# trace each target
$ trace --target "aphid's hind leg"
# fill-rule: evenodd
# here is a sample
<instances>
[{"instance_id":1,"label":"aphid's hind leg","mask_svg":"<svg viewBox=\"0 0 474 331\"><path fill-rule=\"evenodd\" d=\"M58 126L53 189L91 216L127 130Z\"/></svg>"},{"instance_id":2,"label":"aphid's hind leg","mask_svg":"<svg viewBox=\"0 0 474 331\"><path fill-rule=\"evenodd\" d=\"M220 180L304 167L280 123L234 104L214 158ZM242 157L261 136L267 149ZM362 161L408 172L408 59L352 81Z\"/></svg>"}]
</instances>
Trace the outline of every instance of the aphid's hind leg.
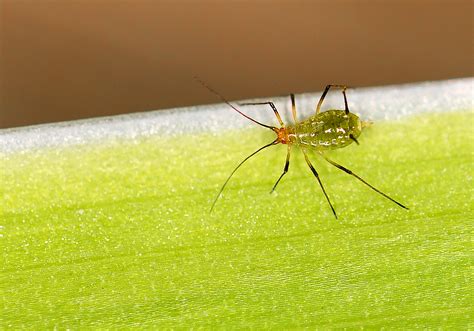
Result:
<instances>
[{"instance_id":1,"label":"aphid's hind leg","mask_svg":"<svg viewBox=\"0 0 474 331\"><path fill-rule=\"evenodd\" d=\"M317 105L316 110L316 114L318 114L320 113L320 109L324 99L328 92L330 88L338 88L342 89L342 93L344 97L345 107L345 113L348 114L350 113L347 100L346 93L347 86L343 85L339 85L329 84L331 85L327 85Z\"/></svg>"},{"instance_id":2,"label":"aphid's hind leg","mask_svg":"<svg viewBox=\"0 0 474 331\"><path fill-rule=\"evenodd\" d=\"M396 204L401 207L408 210L409 208L400 203L381 191L376 188L354 173L350 170L326 157L324 154L320 153L324 158L325 160L334 166L343 171L353 176L366 185L376 192L382 195L383 196Z\"/></svg>"},{"instance_id":3,"label":"aphid's hind leg","mask_svg":"<svg viewBox=\"0 0 474 331\"><path fill-rule=\"evenodd\" d=\"M327 200L334 215L336 219L338 218L335 210L329 198L321 181L319 175L315 169L312 165L305 151L303 150L302 150L306 161L313 174L316 178L317 179L322 190Z\"/></svg>"},{"instance_id":4,"label":"aphid's hind leg","mask_svg":"<svg viewBox=\"0 0 474 331\"><path fill-rule=\"evenodd\" d=\"M287 153L287 155L285 164L283 172L278 179L274 185L270 193L274 193L273 192L276 188L282 178L288 171L289 167L290 153L291 149L290 145L286 145L288 146Z\"/></svg>"},{"instance_id":5,"label":"aphid's hind leg","mask_svg":"<svg viewBox=\"0 0 474 331\"><path fill-rule=\"evenodd\" d=\"M273 102L260 102L256 103L239 103L240 106L255 105L268 105L271 107L281 126L284 127L284 124L278 111L276 107Z\"/></svg>"}]
</instances>

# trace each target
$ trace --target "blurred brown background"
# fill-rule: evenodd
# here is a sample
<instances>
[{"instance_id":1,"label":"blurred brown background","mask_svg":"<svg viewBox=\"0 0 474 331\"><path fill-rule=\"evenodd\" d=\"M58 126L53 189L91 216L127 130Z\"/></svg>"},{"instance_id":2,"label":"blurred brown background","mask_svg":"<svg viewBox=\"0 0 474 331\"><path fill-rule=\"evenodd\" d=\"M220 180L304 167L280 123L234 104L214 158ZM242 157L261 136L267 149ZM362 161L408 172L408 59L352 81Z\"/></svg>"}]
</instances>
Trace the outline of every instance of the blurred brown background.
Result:
<instances>
[{"instance_id":1,"label":"blurred brown background","mask_svg":"<svg viewBox=\"0 0 474 331\"><path fill-rule=\"evenodd\" d=\"M354 87L473 76L473 1L349 1L112 1L108 0L40 1L0 0L0 37L1 45L0 68L0 128L115 114L218 102L217 98L194 82L193 76L198 75L230 99L260 97L321 90L328 83L344 83Z\"/></svg>"}]
</instances>

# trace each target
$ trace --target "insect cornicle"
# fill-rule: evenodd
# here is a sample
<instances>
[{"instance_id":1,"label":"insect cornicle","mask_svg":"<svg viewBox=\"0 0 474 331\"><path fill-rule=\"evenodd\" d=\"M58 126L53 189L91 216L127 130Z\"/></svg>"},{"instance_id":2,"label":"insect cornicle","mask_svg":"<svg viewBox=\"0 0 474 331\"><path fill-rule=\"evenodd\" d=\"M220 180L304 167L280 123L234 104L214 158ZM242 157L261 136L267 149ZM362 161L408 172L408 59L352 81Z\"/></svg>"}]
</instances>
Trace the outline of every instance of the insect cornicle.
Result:
<instances>
[{"instance_id":1,"label":"insect cornicle","mask_svg":"<svg viewBox=\"0 0 474 331\"><path fill-rule=\"evenodd\" d=\"M255 105L267 105L271 107L281 127L266 125L248 116L235 107L220 94L195 76L195 79L234 110L251 121L275 132L277 136L275 140L255 151L238 164L228 177L216 196L211 207L211 212L233 174L250 158L264 149L277 144L287 144L287 155L283 171L275 183L271 191L273 192L283 177L288 172L289 166L291 149L293 145L300 146L306 162L318 182L327 201L336 219L337 215L323 185L318 173L310 161L307 154L308 149L313 149L332 165L357 179L378 193L404 209L408 208L370 184L347 168L333 161L324 155L324 151L346 147L354 142L359 144L357 139L368 122L361 121L358 116L349 111L346 93L347 86L341 85L327 85L317 105L315 114L300 122L297 121L295 99L294 94L290 94L294 124L285 126L279 113L273 102L241 103L240 106ZM345 110L333 109L321 112L321 107L325 97L331 88L340 88L344 98Z\"/></svg>"}]
</instances>

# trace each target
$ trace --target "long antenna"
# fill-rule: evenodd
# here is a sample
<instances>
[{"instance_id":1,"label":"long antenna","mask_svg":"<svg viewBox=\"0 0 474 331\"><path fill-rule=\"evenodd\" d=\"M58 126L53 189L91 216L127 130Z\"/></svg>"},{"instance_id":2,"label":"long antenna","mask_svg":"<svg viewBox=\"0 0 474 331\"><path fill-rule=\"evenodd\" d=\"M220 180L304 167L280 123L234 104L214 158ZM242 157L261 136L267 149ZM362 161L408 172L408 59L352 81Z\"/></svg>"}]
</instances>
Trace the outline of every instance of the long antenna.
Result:
<instances>
[{"instance_id":1,"label":"long antenna","mask_svg":"<svg viewBox=\"0 0 474 331\"><path fill-rule=\"evenodd\" d=\"M276 140L260 148L248 156L242 161L237 166L228 177L227 179L221 188L219 192L214 200L210 210L211 213L218 199L221 195L224 189L229 181L233 175L241 166L243 164L249 159L256 154L266 148L270 147L270 146L278 144L278 139L276 139Z\"/></svg>"},{"instance_id":2,"label":"long antenna","mask_svg":"<svg viewBox=\"0 0 474 331\"><path fill-rule=\"evenodd\" d=\"M206 88L211 92L216 95L224 102L233 109L240 114L251 121L259 125L270 129L274 131L278 128L272 126L266 125L250 117L239 110L235 107L226 99L219 93L212 88L200 79L199 77L195 76L194 79Z\"/></svg>"}]
</instances>

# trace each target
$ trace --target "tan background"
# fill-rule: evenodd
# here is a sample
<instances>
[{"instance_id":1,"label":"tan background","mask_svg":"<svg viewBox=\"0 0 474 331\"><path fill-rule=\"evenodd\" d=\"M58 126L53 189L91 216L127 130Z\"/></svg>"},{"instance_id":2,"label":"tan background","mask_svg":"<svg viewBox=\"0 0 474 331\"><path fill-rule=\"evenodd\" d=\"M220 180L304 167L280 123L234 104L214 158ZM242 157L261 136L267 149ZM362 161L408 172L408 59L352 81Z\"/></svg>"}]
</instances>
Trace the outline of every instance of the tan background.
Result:
<instances>
[{"instance_id":1,"label":"tan background","mask_svg":"<svg viewBox=\"0 0 474 331\"><path fill-rule=\"evenodd\" d=\"M378 85L473 76L473 1L252 1L34 1L0 0L1 47L0 68L0 127L9 127L106 115L218 102L217 98L193 81L193 75L198 75L230 99L250 98L320 90L328 83L343 83L354 86Z\"/></svg>"}]
</instances>

